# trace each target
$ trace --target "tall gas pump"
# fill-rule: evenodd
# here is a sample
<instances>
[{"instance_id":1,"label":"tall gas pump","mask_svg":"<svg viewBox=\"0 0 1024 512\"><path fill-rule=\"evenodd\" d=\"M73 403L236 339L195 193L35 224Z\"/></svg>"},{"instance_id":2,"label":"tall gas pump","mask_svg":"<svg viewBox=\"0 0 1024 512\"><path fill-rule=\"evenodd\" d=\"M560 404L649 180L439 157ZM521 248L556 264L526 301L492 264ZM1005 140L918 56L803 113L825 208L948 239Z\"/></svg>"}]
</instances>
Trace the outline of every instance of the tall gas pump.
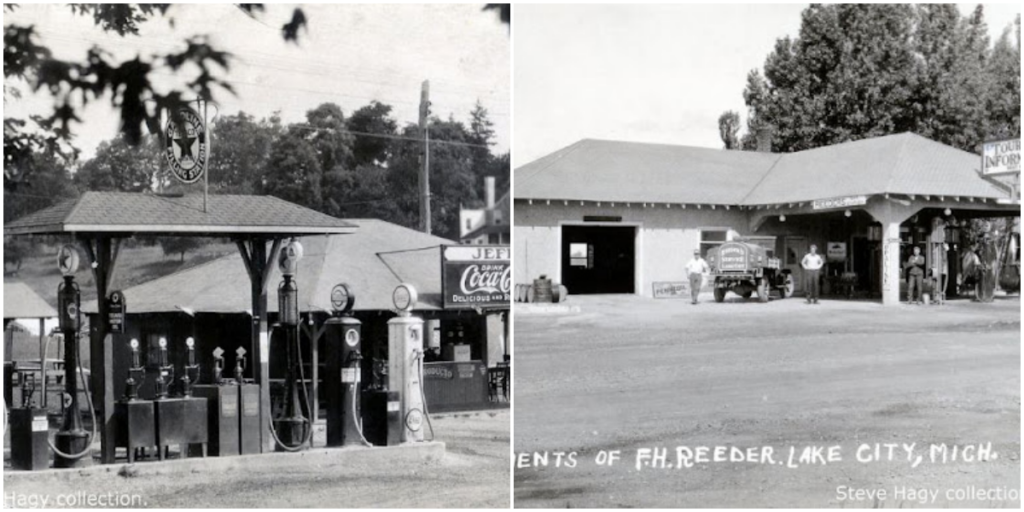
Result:
<instances>
[{"instance_id":1,"label":"tall gas pump","mask_svg":"<svg viewBox=\"0 0 1024 512\"><path fill-rule=\"evenodd\" d=\"M368 445L362 433L360 398L361 366L363 358L361 351L361 322L349 315L354 305L355 297L347 285L339 284L332 289L331 300L334 316L326 321L324 326L326 348L328 352L326 373L327 377L324 384L327 407L327 447Z\"/></svg>"},{"instance_id":2,"label":"tall gas pump","mask_svg":"<svg viewBox=\"0 0 1024 512\"><path fill-rule=\"evenodd\" d=\"M62 425L55 437L55 443L50 445L55 454L54 466L58 468L70 468L91 465L90 448L91 442L95 435L95 418L93 422L94 431L92 435L84 430L79 408L78 389L78 377L83 374L79 361L79 344L78 335L81 328L80 290L73 277L79 266L79 254L73 245L63 245L58 254L58 266L63 275L63 281L58 288L58 305L59 327L63 334L65 346L64 354L65 392L70 398L64 410ZM92 408L91 397L86 393L91 412Z\"/></svg>"},{"instance_id":3,"label":"tall gas pump","mask_svg":"<svg viewBox=\"0 0 1024 512\"><path fill-rule=\"evenodd\" d=\"M308 407L310 403L306 390L302 367L301 352L299 344L299 311L297 294L298 290L294 277L298 262L302 256L302 245L294 239L280 251L279 266L283 279L278 289L279 305L278 309L279 321L273 330L283 336L286 347L286 375L283 414L272 422L272 433L276 442L278 451L297 451L303 449L313 435L311 421L304 416L299 401L300 387Z\"/></svg>"},{"instance_id":4,"label":"tall gas pump","mask_svg":"<svg viewBox=\"0 0 1024 512\"><path fill-rule=\"evenodd\" d=\"M389 331L389 362L388 369L389 389L400 393L400 410L402 421L402 442L422 442L424 438L424 423L430 425L422 388L424 331L423 319L410 315L418 300L416 289L410 284L402 283L393 292L393 303L399 316L388 321Z\"/></svg>"}]
</instances>

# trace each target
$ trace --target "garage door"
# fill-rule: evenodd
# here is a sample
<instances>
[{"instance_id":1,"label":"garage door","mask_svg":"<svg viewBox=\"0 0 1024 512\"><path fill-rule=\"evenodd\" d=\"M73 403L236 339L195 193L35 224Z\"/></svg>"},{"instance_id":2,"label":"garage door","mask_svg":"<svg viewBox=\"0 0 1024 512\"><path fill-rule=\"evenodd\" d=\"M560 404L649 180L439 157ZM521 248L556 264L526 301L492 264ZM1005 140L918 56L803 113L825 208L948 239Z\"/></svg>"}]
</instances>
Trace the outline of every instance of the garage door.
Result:
<instances>
[{"instance_id":1,"label":"garage door","mask_svg":"<svg viewBox=\"0 0 1024 512\"><path fill-rule=\"evenodd\" d=\"M635 293L635 247L636 227L582 226L562 226L562 282L567 287L570 294Z\"/></svg>"}]
</instances>

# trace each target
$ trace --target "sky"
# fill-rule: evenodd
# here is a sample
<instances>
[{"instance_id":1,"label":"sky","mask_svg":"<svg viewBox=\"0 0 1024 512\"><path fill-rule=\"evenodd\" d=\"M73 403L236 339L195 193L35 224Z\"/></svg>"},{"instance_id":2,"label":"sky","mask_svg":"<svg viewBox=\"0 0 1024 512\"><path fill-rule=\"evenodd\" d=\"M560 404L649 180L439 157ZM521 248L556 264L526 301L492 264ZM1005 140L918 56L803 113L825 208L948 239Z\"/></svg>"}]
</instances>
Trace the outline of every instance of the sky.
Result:
<instances>
[{"instance_id":1,"label":"sky","mask_svg":"<svg viewBox=\"0 0 1024 512\"><path fill-rule=\"evenodd\" d=\"M514 132L513 167L519 167L585 138L673 144L722 148L717 119L726 110L738 111L745 128L746 110L742 95L748 71L761 68L778 38L798 35L803 4L775 5L768 4L668 5L545 5L519 4L513 10L514 39ZM1021 12L1018 4L985 4L986 19L994 42ZM963 14L971 12L977 4L957 4Z\"/></svg>"},{"instance_id":2,"label":"sky","mask_svg":"<svg viewBox=\"0 0 1024 512\"><path fill-rule=\"evenodd\" d=\"M227 93L215 94L221 115L232 115L241 110L263 119L279 109L284 123L303 121L306 112L327 101L339 104L347 115L374 99L393 106L400 125L417 122L422 81L429 80L433 114L445 119L451 115L468 125L469 114L478 99L489 112L496 133L494 151L502 154L510 148L510 33L494 11L483 12L479 4L443 5L302 5L308 20L308 30L301 35L299 45L283 42L280 27L289 20L294 6L268 4L267 11L253 20L231 4L174 4L166 16L143 24L140 37L109 35L94 25L91 18L74 16L65 5L24 5L12 13L4 13L4 23L33 24L42 35L41 42L53 50L57 58L81 60L90 46L97 44L122 59L183 50L183 41L191 35L208 35L214 47L233 53L237 60L225 77L237 89L237 98ZM99 142L113 138L118 132L118 117L108 98L92 102L78 116L85 121L75 127L75 145L83 151L82 158L92 157ZM50 112L52 98L42 94L17 100L5 97L4 117ZM153 77L163 91L181 84L184 77L168 73Z\"/></svg>"}]
</instances>

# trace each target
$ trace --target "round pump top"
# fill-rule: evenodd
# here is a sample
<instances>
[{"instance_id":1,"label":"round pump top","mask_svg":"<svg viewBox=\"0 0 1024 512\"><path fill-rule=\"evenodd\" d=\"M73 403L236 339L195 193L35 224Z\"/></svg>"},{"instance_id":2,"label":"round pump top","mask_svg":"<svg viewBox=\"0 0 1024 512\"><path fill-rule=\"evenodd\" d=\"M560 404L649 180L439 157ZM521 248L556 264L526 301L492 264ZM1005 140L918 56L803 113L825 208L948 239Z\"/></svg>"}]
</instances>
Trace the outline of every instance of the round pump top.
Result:
<instances>
[{"instance_id":1,"label":"round pump top","mask_svg":"<svg viewBox=\"0 0 1024 512\"><path fill-rule=\"evenodd\" d=\"M162 337L160 338L159 339L159 347L162 348L166 348L167 346L167 342L166 338Z\"/></svg>"},{"instance_id":2,"label":"round pump top","mask_svg":"<svg viewBox=\"0 0 1024 512\"><path fill-rule=\"evenodd\" d=\"M332 288L331 295L331 303L333 310L337 313L345 313L350 312L354 305L355 297L346 283L339 283Z\"/></svg>"},{"instance_id":3,"label":"round pump top","mask_svg":"<svg viewBox=\"0 0 1024 512\"><path fill-rule=\"evenodd\" d=\"M73 274L79 269L80 259L77 249L72 244L65 244L59 249L57 258L58 268L65 277Z\"/></svg>"},{"instance_id":4,"label":"round pump top","mask_svg":"<svg viewBox=\"0 0 1024 512\"><path fill-rule=\"evenodd\" d=\"M138 339L132 338L129 343L131 348L134 349L138 349L139 347L139 343Z\"/></svg>"},{"instance_id":5,"label":"round pump top","mask_svg":"<svg viewBox=\"0 0 1024 512\"><path fill-rule=\"evenodd\" d=\"M185 342L187 347L191 349L192 348L194 348L195 343L194 338L190 337L188 337Z\"/></svg>"},{"instance_id":6,"label":"round pump top","mask_svg":"<svg viewBox=\"0 0 1024 512\"><path fill-rule=\"evenodd\" d=\"M417 302L418 298L416 290L411 284L403 283L397 286L393 293L392 297L395 308L402 313L410 313Z\"/></svg>"},{"instance_id":7,"label":"round pump top","mask_svg":"<svg viewBox=\"0 0 1024 512\"><path fill-rule=\"evenodd\" d=\"M298 262L303 256L304 251L301 243L293 239L284 247L280 249L278 259L279 269L283 275L294 275L297 268Z\"/></svg>"}]
</instances>

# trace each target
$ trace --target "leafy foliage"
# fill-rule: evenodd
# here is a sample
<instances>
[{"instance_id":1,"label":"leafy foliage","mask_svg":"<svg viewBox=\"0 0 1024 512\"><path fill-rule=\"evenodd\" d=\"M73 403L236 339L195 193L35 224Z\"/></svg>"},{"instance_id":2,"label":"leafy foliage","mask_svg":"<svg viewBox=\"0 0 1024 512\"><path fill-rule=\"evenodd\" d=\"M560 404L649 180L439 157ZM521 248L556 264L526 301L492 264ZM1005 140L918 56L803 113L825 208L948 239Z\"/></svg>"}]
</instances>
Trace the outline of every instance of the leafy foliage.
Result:
<instances>
[{"instance_id":1,"label":"leafy foliage","mask_svg":"<svg viewBox=\"0 0 1024 512\"><path fill-rule=\"evenodd\" d=\"M1019 37L1014 48L1007 34L990 50L982 6L964 19L953 5L814 4L803 12L799 38L780 38L761 71L750 72L743 97L749 110L747 132L743 139L743 148L754 147L753 135L760 128L771 127L775 150L789 152L893 133L910 131L971 152L989 137L1019 135L1020 71Z\"/></svg>"}]
</instances>

